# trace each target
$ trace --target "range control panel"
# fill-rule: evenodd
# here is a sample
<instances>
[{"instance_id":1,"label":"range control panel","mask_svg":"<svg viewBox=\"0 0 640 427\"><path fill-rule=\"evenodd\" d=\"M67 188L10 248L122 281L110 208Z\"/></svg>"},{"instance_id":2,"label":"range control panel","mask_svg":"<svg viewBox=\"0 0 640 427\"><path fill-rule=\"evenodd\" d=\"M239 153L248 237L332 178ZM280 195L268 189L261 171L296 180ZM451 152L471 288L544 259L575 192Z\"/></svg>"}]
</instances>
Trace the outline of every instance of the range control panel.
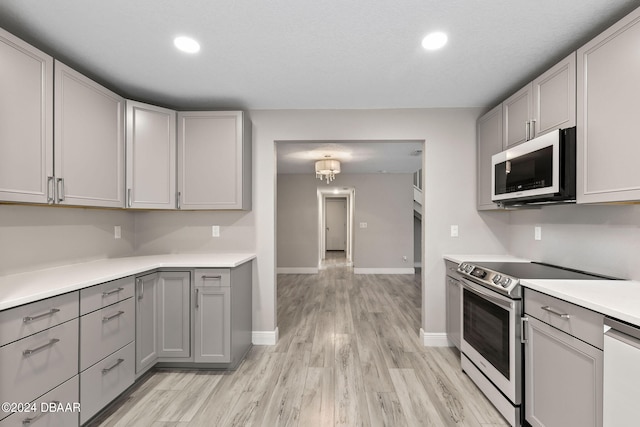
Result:
<instances>
[{"instance_id":1,"label":"range control panel","mask_svg":"<svg viewBox=\"0 0 640 427\"><path fill-rule=\"evenodd\" d=\"M471 278L473 281L506 294L512 295L512 291L519 285L519 279L485 268L477 266L467 262L463 262L459 264L457 271L464 276Z\"/></svg>"}]
</instances>

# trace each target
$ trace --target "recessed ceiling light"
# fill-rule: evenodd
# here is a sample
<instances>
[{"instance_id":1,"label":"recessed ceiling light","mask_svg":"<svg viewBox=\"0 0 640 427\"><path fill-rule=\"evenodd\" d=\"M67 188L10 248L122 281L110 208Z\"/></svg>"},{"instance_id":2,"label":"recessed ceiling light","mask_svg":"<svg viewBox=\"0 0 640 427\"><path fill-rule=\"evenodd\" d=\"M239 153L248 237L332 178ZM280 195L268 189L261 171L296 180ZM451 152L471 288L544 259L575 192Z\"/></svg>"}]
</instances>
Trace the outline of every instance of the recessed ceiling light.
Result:
<instances>
[{"instance_id":1,"label":"recessed ceiling light","mask_svg":"<svg viewBox=\"0 0 640 427\"><path fill-rule=\"evenodd\" d=\"M434 32L427 35L422 41L422 45L424 49L429 50L436 50L442 48L447 42L448 38L446 34L442 32Z\"/></svg>"},{"instance_id":2,"label":"recessed ceiling light","mask_svg":"<svg viewBox=\"0 0 640 427\"><path fill-rule=\"evenodd\" d=\"M200 46L198 42L194 39L189 37L183 36L179 36L174 39L174 43L175 47L184 52L189 53L196 53L200 50Z\"/></svg>"}]
</instances>

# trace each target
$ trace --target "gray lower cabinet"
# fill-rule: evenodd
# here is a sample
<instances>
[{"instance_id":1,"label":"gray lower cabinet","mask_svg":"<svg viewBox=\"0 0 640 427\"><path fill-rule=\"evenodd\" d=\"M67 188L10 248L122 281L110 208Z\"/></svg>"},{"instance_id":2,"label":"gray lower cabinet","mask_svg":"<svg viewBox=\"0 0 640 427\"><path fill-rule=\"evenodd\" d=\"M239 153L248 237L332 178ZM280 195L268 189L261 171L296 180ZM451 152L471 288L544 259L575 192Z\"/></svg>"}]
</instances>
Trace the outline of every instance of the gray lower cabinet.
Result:
<instances>
[{"instance_id":1,"label":"gray lower cabinet","mask_svg":"<svg viewBox=\"0 0 640 427\"><path fill-rule=\"evenodd\" d=\"M462 325L461 321L462 311L462 293L461 284L458 279L457 268L457 264L450 261L445 261L446 267L446 301L447 305L446 322L446 327L447 337L451 343L453 343L456 348L460 349L461 343L461 335Z\"/></svg>"},{"instance_id":2,"label":"gray lower cabinet","mask_svg":"<svg viewBox=\"0 0 640 427\"><path fill-rule=\"evenodd\" d=\"M158 277L157 291L158 295L158 327L157 355L159 359L176 358L188 358L190 354L190 345L191 317L190 308L191 286L191 272L159 272Z\"/></svg>"},{"instance_id":3,"label":"gray lower cabinet","mask_svg":"<svg viewBox=\"0 0 640 427\"><path fill-rule=\"evenodd\" d=\"M640 86L637 79L640 74L640 62L638 58L638 41L640 37L640 7L577 50L577 77L578 81L577 102L577 203L622 202L640 200L640 173L638 173L637 160L640 156L640 147L637 136L636 122L640 116Z\"/></svg>"},{"instance_id":4,"label":"gray lower cabinet","mask_svg":"<svg viewBox=\"0 0 640 427\"><path fill-rule=\"evenodd\" d=\"M525 419L531 426L596 427L602 426L603 378L603 356L602 345L603 317L598 314L558 299L526 289L525 294L525 361ZM600 336L599 342L584 342L590 336Z\"/></svg>"},{"instance_id":5,"label":"gray lower cabinet","mask_svg":"<svg viewBox=\"0 0 640 427\"><path fill-rule=\"evenodd\" d=\"M135 367L136 376L139 376L154 365L157 361L158 311L157 297L158 291L158 273L153 273L136 278L136 285L135 296L136 300L135 347L136 360Z\"/></svg>"},{"instance_id":6,"label":"gray lower cabinet","mask_svg":"<svg viewBox=\"0 0 640 427\"><path fill-rule=\"evenodd\" d=\"M503 106L500 104L479 118L477 122L477 210L493 210L498 209L498 205L492 202L492 156L502 151L503 143Z\"/></svg>"}]
</instances>

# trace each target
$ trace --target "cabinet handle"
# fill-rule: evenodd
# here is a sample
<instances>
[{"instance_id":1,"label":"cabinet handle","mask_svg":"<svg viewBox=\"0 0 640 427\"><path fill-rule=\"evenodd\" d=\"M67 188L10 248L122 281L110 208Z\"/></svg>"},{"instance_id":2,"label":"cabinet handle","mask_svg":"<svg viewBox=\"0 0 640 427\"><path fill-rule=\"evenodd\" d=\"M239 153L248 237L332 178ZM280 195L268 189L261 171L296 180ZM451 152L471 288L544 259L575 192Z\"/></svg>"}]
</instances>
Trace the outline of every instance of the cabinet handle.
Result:
<instances>
[{"instance_id":1,"label":"cabinet handle","mask_svg":"<svg viewBox=\"0 0 640 427\"><path fill-rule=\"evenodd\" d=\"M102 374L104 375L108 373L124 362L124 359L120 358L113 364L113 365L107 368L103 368L102 370Z\"/></svg>"},{"instance_id":2,"label":"cabinet handle","mask_svg":"<svg viewBox=\"0 0 640 427\"><path fill-rule=\"evenodd\" d=\"M23 322L26 323L46 317L51 316L60 311L60 309L55 308L51 308L48 312L40 314L41 315L31 316L27 316L23 318Z\"/></svg>"},{"instance_id":3,"label":"cabinet handle","mask_svg":"<svg viewBox=\"0 0 640 427\"><path fill-rule=\"evenodd\" d=\"M65 199L65 194L64 179L62 178L57 178L57 184L56 182L57 192L57 201L62 203Z\"/></svg>"},{"instance_id":4,"label":"cabinet handle","mask_svg":"<svg viewBox=\"0 0 640 427\"><path fill-rule=\"evenodd\" d=\"M30 425L46 414L44 412L40 412L37 416L28 418L25 418L22 422L22 426ZM60 401L51 401L50 404L54 404L56 406L60 405Z\"/></svg>"},{"instance_id":5,"label":"cabinet handle","mask_svg":"<svg viewBox=\"0 0 640 427\"><path fill-rule=\"evenodd\" d=\"M553 309L549 306L542 306L541 309L564 319L570 319L570 315L565 313L561 313Z\"/></svg>"},{"instance_id":6,"label":"cabinet handle","mask_svg":"<svg viewBox=\"0 0 640 427\"><path fill-rule=\"evenodd\" d=\"M521 317L521 342L522 344L526 344L529 342L528 341L525 336L526 324L529 320L527 317Z\"/></svg>"},{"instance_id":7,"label":"cabinet handle","mask_svg":"<svg viewBox=\"0 0 640 427\"><path fill-rule=\"evenodd\" d=\"M536 134L535 126L536 120L534 119L532 119L530 123L530 139L534 139Z\"/></svg>"},{"instance_id":8,"label":"cabinet handle","mask_svg":"<svg viewBox=\"0 0 640 427\"><path fill-rule=\"evenodd\" d=\"M60 341L60 340L56 338L49 340L49 343L45 344L34 349L28 349L23 351L23 357L27 357L34 353L44 349L52 346L56 343Z\"/></svg>"},{"instance_id":9,"label":"cabinet handle","mask_svg":"<svg viewBox=\"0 0 640 427\"><path fill-rule=\"evenodd\" d=\"M109 291L107 291L102 293L102 297L107 297L113 294L118 293L124 290L124 288L123 287L119 287Z\"/></svg>"},{"instance_id":10,"label":"cabinet handle","mask_svg":"<svg viewBox=\"0 0 640 427\"><path fill-rule=\"evenodd\" d=\"M54 183L55 181L53 176L49 176L48 178L47 176L47 203L52 205L55 201L55 188Z\"/></svg>"},{"instance_id":11,"label":"cabinet handle","mask_svg":"<svg viewBox=\"0 0 640 427\"><path fill-rule=\"evenodd\" d=\"M118 312L110 316L103 317L103 322L106 322L118 317L125 313L124 311L118 311Z\"/></svg>"},{"instance_id":12,"label":"cabinet handle","mask_svg":"<svg viewBox=\"0 0 640 427\"><path fill-rule=\"evenodd\" d=\"M199 297L199 289L196 288L195 306L196 309L200 308L199 307L199 301L198 303Z\"/></svg>"},{"instance_id":13,"label":"cabinet handle","mask_svg":"<svg viewBox=\"0 0 640 427\"><path fill-rule=\"evenodd\" d=\"M138 279L137 281L138 285L140 288L140 293L138 297L138 301L139 300L143 299L144 295L144 283L142 280Z\"/></svg>"},{"instance_id":14,"label":"cabinet handle","mask_svg":"<svg viewBox=\"0 0 640 427\"><path fill-rule=\"evenodd\" d=\"M127 207L131 207L132 205L132 189L130 188L128 189L127 190Z\"/></svg>"},{"instance_id":15,"label":"cabinet handle","mask_svg":"<svg viewBox=\"0 0 640 427\"><path fill-rule=\"evenodd\" d=\"M220 275L211 276L207 275L203 275L200 277L204 280L221 280L222 278L222 276Z\"/></svg>"},{"instance_id":16,"label":"cabinet handle","mask_svg":"<svg viewBox=\"0 0 640 427\"><path fill-rule=\"evenodd\" d=\"M528 120L525 124L525 141L531 140L530 139L530 123Z\"/></svg>"},{"instance_id":17,"label":"cabinet handle","mask_svg":"<svg viewBox=\"0 0 640 427\"><path fill-rule=\"evenodd\" d=\"M176 201L177 209L181 209L181 192L177 192Z\"/></svg>"}]
</instances>

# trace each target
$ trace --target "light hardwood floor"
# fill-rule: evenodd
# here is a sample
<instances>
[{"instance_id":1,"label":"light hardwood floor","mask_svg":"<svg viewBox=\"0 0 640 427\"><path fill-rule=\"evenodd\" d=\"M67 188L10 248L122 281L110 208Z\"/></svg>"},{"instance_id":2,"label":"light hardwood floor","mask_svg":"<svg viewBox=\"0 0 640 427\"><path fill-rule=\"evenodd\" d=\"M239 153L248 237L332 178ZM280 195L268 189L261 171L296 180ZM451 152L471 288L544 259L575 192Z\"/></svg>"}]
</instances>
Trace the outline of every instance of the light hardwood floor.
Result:
<instances>
[{"instance_id":1,"label":"light hardwood floor","mask_svg":"<svg viewBox=\"0 0 640 427\"><path fill-rule=\"evenodd\" d=\"M420 426L505 426L506 422L460 369L458 352L450 348L426 348L421 345L417 332L420 327L420 293L419 275L352 275L351 270L333 260L317 275L278 275L278 321L280 338L276 346L254 346L236 372L186 371L156 371L93 425L110 426Z\"/></svg>"}]
</instances>

